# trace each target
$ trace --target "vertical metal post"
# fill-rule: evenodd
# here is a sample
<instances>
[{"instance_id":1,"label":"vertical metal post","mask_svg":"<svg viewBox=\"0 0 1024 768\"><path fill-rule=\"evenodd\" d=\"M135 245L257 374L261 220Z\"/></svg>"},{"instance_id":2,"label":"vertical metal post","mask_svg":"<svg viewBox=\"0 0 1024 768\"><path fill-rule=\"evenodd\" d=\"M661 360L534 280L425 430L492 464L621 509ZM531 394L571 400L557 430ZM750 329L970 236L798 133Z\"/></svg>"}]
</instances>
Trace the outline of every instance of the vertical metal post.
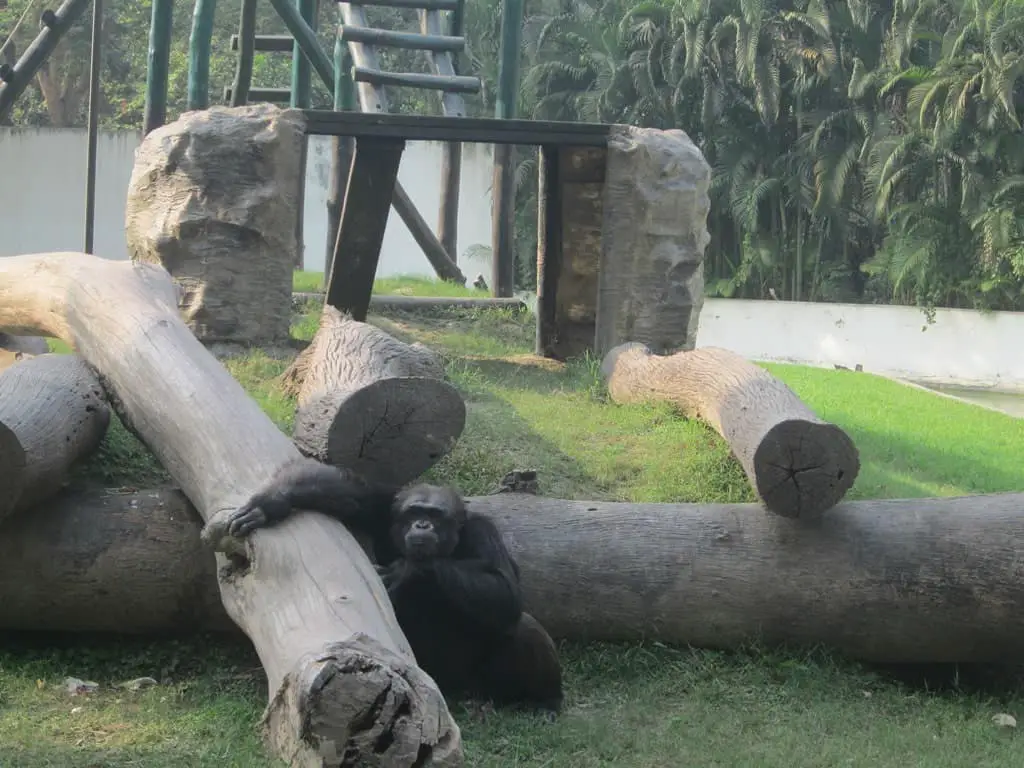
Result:
<instances>
[{"instance_id":1,"label":"vertical metal post","mask_svg":"<svg viewBox=\"0 0 1024 768\"><path fill-rule=\"evenodd\" d=\"M148 56L148 68L143 131L144 135L166 123L166 110L174 0L153 0Z\"/></svg>"},{"instance_id":2,"label":"vertical metal post","mask_svg":"<svg viewBox=\"0 0 1024 768\"><path fill-rule=\"evenodd\" d=\"M212 39L216 9L216 0L195 0L189 47L189 61L187 95L187 110L207 109L209 105L209 73Z\"/></svg>"},{"instance_id":3,"label":"vertical metal post","mask_svg":"<svg viewBox=\"0 0 1024 768\"><path fill-rule=\"evenodd\" d=\"M98 123L100 107L100 93L103 11L103 0L93 0L93 14L92 18L87 130L87 153L84 252L91 255L94 251L95 210L97 161Z\"/></svg>"},{"instance_id":4,"label":"vertical metal post","mask_svg":"<svg viewBox=\"0 0 1024 768\"><path fill-rule=\"evenodd\" d=\"M308 109L310 105L311 91L311 68L309 59L305 55L298 40L293 44L291 85L290 92L290 107L295 108ZM302 138L302 146L300 159L298 201L299 215L296 224L296 241L298 245L296 269L302 269L304 265L304 209L309 137L304 134ZM314 33L317 27L317 0L295 0L298 13Z\"/></svg>"},{"instance_id":5,"label":"vertical metal post","mask_svg":"<svg viewBox=\"0 0 1024 768\"><path fill-rule=\"evenodd\" d=\"M241 106L247 103L249 91L251 85L255 47L255 34L257 5L255 0L242 0L240 15L238 38L239 46L235 76L232 87L230 106Z\"/></svg>"},{"instance_id":6,"label":"vertical metal post","mask_svg":"<svg viewBox=\"0 0 1024 768\"><path fill-rule=\"evenodd\" d=\"M514 166L514 148L510 145L496 145L494 149L494 162L492 222L492 294L497 297L511 297L514 289L514 240L513 236L515 197ZM503 0L502 10L498 92L496 102L496 117L500 119L511 119L515 117L518 97L523 0Z\"/></svg>"},{"instance_id":7,"label":"vertical metal post","mask_svg":"<svg viewBox=\"0 0 1024 768\"><path fill-rule=\"evenodd\" d=\"M354 149L354 141L351 137L335 136L332 140L332 171L327 202L328 226L324 270L325 286L329 284L334 259L335 247ZM353 61L347 46L338 36L335 41L334 54L334 67L335 81L333 106L335 111L352 111L356 109L356 90L351 75Z\"/></svg>"}]
</instances>

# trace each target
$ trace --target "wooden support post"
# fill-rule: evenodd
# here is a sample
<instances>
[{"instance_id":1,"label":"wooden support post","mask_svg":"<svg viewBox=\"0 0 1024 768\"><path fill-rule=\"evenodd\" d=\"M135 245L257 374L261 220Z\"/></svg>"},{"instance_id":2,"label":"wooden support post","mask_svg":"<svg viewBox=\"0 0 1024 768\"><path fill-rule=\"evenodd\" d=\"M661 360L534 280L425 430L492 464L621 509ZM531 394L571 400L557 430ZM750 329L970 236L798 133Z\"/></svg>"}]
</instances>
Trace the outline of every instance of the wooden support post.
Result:
<instances>
[{"instance_id":1,"label":"wooden support post","mask_svg":"<svg viewBox=\"0 0 1024 768\"><path fill-rule=\"evenodd\" d=\"M540 160L538 167L537 280L536 341L535 352L541 356L552 356L556 340L556 304L558 277L561 269L562 253L561 226L561 201L559 193L558 164L558 147L554 145L541 145L538 150Z\"/></svg>"},{"instance_id":2,"label":"wooden support post","mask_svg":"<svg viewBox=\"0 0 1024 768\"><path fill-rule=\"evenodd\" d=\"M404 140L360 138L356 141L327 288L326 303L344 312L349 312L358 322L366 319L381 247L390 210L401 158L405 145Z\"/></svg>"}]
</instances>

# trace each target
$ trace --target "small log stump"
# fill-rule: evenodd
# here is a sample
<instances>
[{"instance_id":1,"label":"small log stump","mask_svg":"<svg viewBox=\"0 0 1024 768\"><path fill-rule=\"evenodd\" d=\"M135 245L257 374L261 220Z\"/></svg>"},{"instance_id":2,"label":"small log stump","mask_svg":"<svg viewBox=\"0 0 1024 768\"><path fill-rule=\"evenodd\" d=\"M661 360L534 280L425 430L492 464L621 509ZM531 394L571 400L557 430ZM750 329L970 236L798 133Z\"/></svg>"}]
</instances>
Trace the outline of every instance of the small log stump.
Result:
<instances>
[{"instance_id":1,"label":"small log stump","mask_svg":"<svg viewBox=\"0 0 1024 768\"><path fill-rule=\"evenodd\" d=\"M436 354L422 344L405 344L373 325L356 321L329 305L325 305L317 334L284 375L286 388L299 396L293 436L297 446L306 455L328 464L352 469L373 482L396 488L419 476L452 449L465 425L466 407L458 391L444 379L444 369Z\"/></svg>"},{"instance_id":2,"label":"small log stump","mask_svg":"<svg viewBox=\"0 0 1024 768\"><path fill-rule=\"evenodd\" d=\"M822 420L807 407L789 387L760 367L725 349L707 347L662 357L654 355L644 344L629 343L613 348L604 359L601 367L612 399L619 403L654 401L671 402L690 418L698 418L710 425L726 440L767 509L786 518L815 519L838 503L853 484L860 470L859 456L853 441L840 427Z\"/></svg>"}]
</instances>

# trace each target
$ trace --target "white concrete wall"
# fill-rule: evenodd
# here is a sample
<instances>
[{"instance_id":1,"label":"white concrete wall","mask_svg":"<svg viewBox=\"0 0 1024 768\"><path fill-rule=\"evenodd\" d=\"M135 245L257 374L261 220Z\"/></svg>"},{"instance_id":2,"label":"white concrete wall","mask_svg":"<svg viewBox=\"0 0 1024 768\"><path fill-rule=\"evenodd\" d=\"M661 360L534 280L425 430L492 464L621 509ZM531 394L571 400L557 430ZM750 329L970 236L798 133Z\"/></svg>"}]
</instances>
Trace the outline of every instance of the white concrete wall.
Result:
<instances>
[{"instance_id":1,"label":"white concrete wall","mask_svg":"<svg viewBox=\"0 0 1024 768\"><path fill-rule=\"evenodd\" d=\"M701 314L697 346L721 346L754 360L798 363L830 367L837 364L853 369L858 363L868 372L927 383L987 387L1024 392L1024 312L983 313L970 310L938 309L933 324L928 323L922 310L913 307L719 299L707 299Z\"/></svg>"},{"instance_id":2,"label":"white concrete wall","mask_svg":"<svg viewBox=\"0 0 1024 768\"><path fill-rule=\"evenodd\" d=\"M0 256L54 250L81 250L84 243L85 212L86 132L78 129L39 129L14 130L0 127ZM115 259L128 258L124 237L124 203L140 135L135 132L101 132L98 143L97 201L95 247L96 254ZM458 236L461 268L471 280L479 273L490 276L489 262L465 256L467 247L491 244L491 194L492 156L490 145L465 144L463 150ZM305 268L318 271L323 269L326 240L326 199L329 186L330 138L317 136L310 139L306 178L304 226ZM435 227L438 216L442 144L431 142L409 142L399 170L399 179L428 223ZM383 277L404 274L431 276L435 274L400 218L392 210L384 238L378 275Z\"/></svg>"},{"instance_id":3,"label":"white concrete wall","mask_svg":"<svg viewBox=\"0 0 1024 768\"><path fill-rule=\"evenodd\" d=\"M702 312L698 346L722 346L752 359L829 366L837 364L853 368L860 363L866 371L924 382L996 387L1024 391L1024 313L981 313L964 310L937 310L935 324L928 325L921 310L907 307L708 299ZM84 234L85 132L65 129L0 130L0 256L51 250L81 250ZM139 136L133 132L102 133L99 144L96 253L115 259L127 258L123 232L124 202ZM488 264L467 259L463 252L472 244L490 244L492 154L488 145L464 145L458 240L462 268L471 279L479 273L489 275ZM305 211L306 268L322 270L326 235L326 198L329 176L329 138L316 136L310 142ZM436 223L442 145L435 143L409 143L400 168L400 179L428 222ZM398 216L392 212L385 236L379 275L416 274L430 276L434 273Z\"/></svg>"}]
</instances>

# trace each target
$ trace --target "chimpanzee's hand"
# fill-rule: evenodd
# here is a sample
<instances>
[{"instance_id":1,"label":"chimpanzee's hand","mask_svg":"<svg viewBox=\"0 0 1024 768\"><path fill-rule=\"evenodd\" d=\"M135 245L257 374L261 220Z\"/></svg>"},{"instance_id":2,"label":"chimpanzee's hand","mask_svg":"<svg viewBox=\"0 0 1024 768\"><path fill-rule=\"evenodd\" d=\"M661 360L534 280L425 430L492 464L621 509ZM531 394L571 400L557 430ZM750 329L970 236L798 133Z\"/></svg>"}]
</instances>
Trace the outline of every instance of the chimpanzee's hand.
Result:
<instances>
[{"instance_id":1,"label":"chimpanzee's hand","mask_svg":"<svg viewBox=\"0 0 1024 768\"><path fill-rule=\"evenodd\" d=\"M389 597L393 597L400 588L412 577L416 570L415 564L404 558L400 558L385 566L377 565L376 570L389 594Z\"/></svg>"},{"instance_id":2,"label":"chimpanzee's hand","mask_svg":"<svg viewBox=\"0 0 1024 768\"><path fill-rule=\"evenodd\" d=\"M227 531L230 535L240 538L245 537L253 531L270 523L285 518L291 510L290 503L283 493L275 491L255 493L247 502L231 514L227 522Z\"/></svg>"}]
</instances>

